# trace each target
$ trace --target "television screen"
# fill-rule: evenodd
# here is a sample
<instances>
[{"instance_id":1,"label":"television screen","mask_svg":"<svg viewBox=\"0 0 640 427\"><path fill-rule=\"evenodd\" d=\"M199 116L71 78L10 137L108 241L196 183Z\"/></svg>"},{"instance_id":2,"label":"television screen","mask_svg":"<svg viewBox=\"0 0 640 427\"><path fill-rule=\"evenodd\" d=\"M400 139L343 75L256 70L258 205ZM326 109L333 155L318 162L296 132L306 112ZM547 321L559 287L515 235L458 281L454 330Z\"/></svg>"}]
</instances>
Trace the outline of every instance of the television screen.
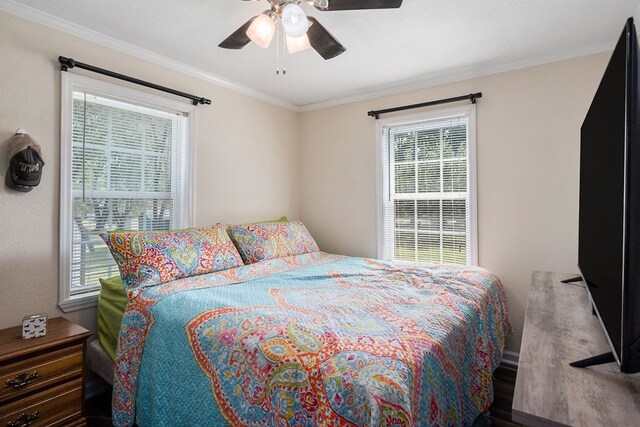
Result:
<instances>
[{"instance_id":1,"label":"television screen","mask_svg":"<svg viewBox=\"0 0 640 427\"><path fill-rule=\"evenodd\" d=\"M640 134L637 129L639 96L638 91L638 43L633 22L630 18L615 48L581 128L579 231L579 268L611 346L613 353L623 372L636 372L640 370L640 353L631 349L640 345L640 308L638 304L640 271L640 210Z\"/></svg>"},{"instance_id":2,"label":"television screen","mask_svg":"<svg viewBox=\"0 0 640 427\"><path fill-rule=\"evenodd\" d=\"M616 353L620 355L622 283L623 277L624 200L626 124L626 36L617 44L581 129L580 166L579 248L579 266Z\"/></svg>"}]
</instances>

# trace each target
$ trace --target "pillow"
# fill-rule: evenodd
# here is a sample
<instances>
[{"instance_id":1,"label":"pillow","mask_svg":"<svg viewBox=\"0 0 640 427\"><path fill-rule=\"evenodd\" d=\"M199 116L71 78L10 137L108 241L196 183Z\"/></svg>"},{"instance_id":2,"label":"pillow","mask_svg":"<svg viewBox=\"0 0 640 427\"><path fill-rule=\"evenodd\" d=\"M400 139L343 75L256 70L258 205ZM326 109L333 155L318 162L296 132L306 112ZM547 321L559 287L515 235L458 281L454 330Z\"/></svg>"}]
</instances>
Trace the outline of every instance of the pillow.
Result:
<instances>
[{"instance_id":1,"label":"pillow","mask_svg":"<svg viewBox=\"0 0 640 427\"><path fill-rule=\"evenodd\" d=\"M126 289L130 292L142 287L151 286L182 278L233 268L243 265L240 255L227 234L225 225L217 224L211 227L170 231L120 232L102 233L100 235L109 248L119 268Z\"/></svg>"},{"instance_id":2,"label":"pillow","mask_svg":"<svg viewBox=\"0 0 640 427\"><path fill-rule=\"evenodd\" d=\"M235 225L230 227L230 233L244 261L248 264L270 259L279 258L300 254L319 251L317 244L301 221L293 222L278 222L258 224Z\"/></svg>"},{"instance_id":3,"label":"pillow","mask_svg":"<svg viewBox=\"0 0 640 427\"><path fill-rule=\"evenodd\" d=\"M285 216L280 217L280 218L272 220L268 220L256 222L241 224L244 225L263 224L268 223L289 222L288 218ZM236 247L239 250L237 243L233 241L233 237L231 234L230 227L234 226L232 225L228 225L227 232L229 236L232 240Z\"/></svg>"}]
</instances>

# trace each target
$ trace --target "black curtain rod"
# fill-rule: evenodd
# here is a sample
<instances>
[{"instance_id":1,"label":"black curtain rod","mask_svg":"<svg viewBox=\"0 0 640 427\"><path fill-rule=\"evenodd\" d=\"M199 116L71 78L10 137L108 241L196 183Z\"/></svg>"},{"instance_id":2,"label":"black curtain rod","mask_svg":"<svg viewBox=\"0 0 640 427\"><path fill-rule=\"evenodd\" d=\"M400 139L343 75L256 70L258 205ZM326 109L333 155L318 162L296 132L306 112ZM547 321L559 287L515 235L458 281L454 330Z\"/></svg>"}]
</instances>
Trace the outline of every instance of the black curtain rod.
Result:
<instances>
[{"instance_id":1,"label":"black curtain rod","mask_svg":"<svg viewBox=\"0 0 640 427\"><path fill-rule=\"evenodd\" d=\"M380 115L394 112L425 107L429 106L466 100L470 100L474 105L477 99L482 97L482 93L479 92L466 95L432 101L422 103L403 106L397 107L381 110L374 110L367 112L368 116L373 117L377 120Z\"/></svg>"},{"instance_id":2,"label":"black curtain rod","mask_svg":"<svg viewBox=\"0 0 640 427\"><path fill-rule=\"evenodd\" d=\"M203 104L210 105L212 100L200 97L176 90L145 81L132 77L104 69L80 62L73 60L75 59L59 56L58 60L61 65L61 71L68 71L68 69L76 67L107 76L147 87L182 97L190 99L194 105Z\"/></svg>"}]
</instances>

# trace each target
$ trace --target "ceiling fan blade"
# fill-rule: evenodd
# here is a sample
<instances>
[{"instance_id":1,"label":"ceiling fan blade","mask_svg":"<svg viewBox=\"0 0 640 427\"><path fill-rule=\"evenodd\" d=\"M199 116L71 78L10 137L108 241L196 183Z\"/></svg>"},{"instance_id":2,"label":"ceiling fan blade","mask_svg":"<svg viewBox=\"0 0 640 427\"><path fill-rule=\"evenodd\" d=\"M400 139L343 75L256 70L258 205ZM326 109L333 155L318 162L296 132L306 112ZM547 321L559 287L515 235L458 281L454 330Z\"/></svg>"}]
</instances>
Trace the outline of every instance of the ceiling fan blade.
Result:
<instances>
[{"instance_id":1,"label":"ceiling fan blade","mask_svg":"<svg viewBox=\"0 0 640 427\"><path fill-rule=\"evenodd\" d=\"M346 51L346 48L341 44L313 17L307 17L313 24L308 28L307 35L311 46L326 60L332 59Z\"/></svg>"},{"instance_id":2,"label":"ceiling fan blade","mask_svg":"<svg viewBox=\"0 0 640 427\"><path fill-rule=\"evenodd\" d=\"M324 8L316 6L317 9L324 11L355 10L372 9L382 9L397 8L401 7L403 0L329 0L328 7Z\"/></svg>"},{"instance_id":3,"label":"ceiling fan blade","mask_svg":"<svg viewBox=\"0 0 640 427\"><path fill-rule=\"evenodd\" d=\"M246 33L252 23L259 15L252 18L239 28L227 38L217 46L227 49L241 49L245 46L251 41Z\"/></svg>"}]
</instances>

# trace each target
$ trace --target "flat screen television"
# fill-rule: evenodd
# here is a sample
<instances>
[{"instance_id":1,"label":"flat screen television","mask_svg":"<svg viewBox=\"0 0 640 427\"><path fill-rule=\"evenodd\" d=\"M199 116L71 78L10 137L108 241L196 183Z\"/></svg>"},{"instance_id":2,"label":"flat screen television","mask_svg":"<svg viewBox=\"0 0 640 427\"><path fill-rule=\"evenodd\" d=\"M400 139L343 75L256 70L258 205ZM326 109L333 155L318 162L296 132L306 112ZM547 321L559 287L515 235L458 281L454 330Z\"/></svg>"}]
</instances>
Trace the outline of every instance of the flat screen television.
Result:
<instances>
[{"instance_id":1,"label":"flat screen television","mask_svg":"<svg viewBox=\"0 0 640 427\"><path fill-rule=\"evenodd\" d=\"M629 18L613 53L581 128L580 161L579 243L578 265L581 275L587 286L594 308L610 344L611 352L576 362L572 366L582 367L616 361L624 373L640 372L640 138L639 121L640 107L638 55L638 41L633 19Z\"/></svg>"}]
</instances>

